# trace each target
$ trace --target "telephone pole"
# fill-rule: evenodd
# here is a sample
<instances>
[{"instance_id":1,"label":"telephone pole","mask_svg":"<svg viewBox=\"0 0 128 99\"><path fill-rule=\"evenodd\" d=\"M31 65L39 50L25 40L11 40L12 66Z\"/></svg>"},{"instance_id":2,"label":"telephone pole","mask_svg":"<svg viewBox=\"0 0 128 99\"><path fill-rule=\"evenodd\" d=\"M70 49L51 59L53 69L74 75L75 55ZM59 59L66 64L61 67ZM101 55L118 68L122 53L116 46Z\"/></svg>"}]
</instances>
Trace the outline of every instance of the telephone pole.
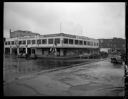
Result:
<instances>
[{"instance_id":1,"label":"telephone pole","mask_svg":"<svg viewBox=\"0 0 128 99\"><path fill-rule=\"evenodd\" d=\"M62 23L60 23L60 34L61 32L61 27Z\"/></svg>"}]
</instances>

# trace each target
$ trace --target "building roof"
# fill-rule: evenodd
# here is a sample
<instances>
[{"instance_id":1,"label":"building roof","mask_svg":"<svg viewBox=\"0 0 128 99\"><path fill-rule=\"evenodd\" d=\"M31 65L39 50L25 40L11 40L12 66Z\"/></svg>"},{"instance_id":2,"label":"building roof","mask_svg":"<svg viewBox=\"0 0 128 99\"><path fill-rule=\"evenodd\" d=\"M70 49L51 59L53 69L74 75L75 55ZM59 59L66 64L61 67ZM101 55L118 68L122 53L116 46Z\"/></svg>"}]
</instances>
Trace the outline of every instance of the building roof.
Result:
<instances>
[{"instance_id":1,"label":"building roof","mask_svg":"<svg viewBox=\"0 0 128 99\"><path fill-rule=\"evenodd\" d=\"M16 30L17 31L10 32L10 38L14 38L19 37L23 38L28 37L32 37L32 38L36 36L43 37L53 37L60 36L72 38L77 39L90 40L95 40L99 41L96 39L83 36L73 35L64 33L60 33L50 34L40 35L39 33L35 33L30 31Z\"/></svg>"},{"instance_id":2,"label":"building roof","mask_svg":"<svg viewBox=\"0 0 128 99\"><path fill-rule=\"evenodd\" d=\"M74 35L63 33L55 33L57 34L53 34L41 35L39 36L46 37L50 37L61 36L73 38L77 38L81 39L92 40L93 39L94 40L98 40L96 39L90 38L83 36Z\"/></svg>"},{"instance_id":3,"label":"building roof","mask_svg":"<svg viewBox=\"0 0 128 99\"><path fill-rule=\"evenodd\" d=\"M31 31L23 30L17 30L15 31L14 31L11 33L15 32L19 32L28 33L40 35L39 33L35 33Z\"/></svg>"}]
</instances>

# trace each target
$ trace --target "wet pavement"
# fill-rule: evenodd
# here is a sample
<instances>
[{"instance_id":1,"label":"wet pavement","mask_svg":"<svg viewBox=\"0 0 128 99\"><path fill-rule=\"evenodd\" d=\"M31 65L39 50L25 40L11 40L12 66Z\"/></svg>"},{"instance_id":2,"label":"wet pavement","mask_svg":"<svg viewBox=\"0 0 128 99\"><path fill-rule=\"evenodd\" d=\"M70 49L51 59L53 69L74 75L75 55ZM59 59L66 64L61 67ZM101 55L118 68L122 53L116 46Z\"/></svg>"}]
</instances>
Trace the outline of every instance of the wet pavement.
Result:
<instances>
[{"instance_id":1,"label":"wet pavement","mask_svg":"<svg viewBox=\"0 0 128 99\"><path fill-rule=\"evenodd\" d=\"M29 75L46 71L50 71L49 70L51 71L60 69L64 68L73 67L71 66L76 66L78 64L86 64L92 62L98 61L99 59L98 60L96 59L92 60L78 59L60 60L52 59L34 59L34 60L32 59L28 60L27 58L27 60L24 58L17 58L14 56L7 56L3 59L5 60L4 63L4 69L3 67L4 73L4 81L7 82L14 80L22 76L27 76Z\"/></svg>"},{"instance_id":2,"label":"wet pavement","mask_svg":"<svg viewBox=\"0 0 128 99\"><path fill-rule=\"evenodd\" d=\"M26 74L29 73L30 75L33 71L34 72L42 71L48 69L45 67L40 67L45 64L50 63L47 65L54 67L54 65L56 64L63 67L64 65L68 66L73 65L75 65L75 63L82 63L81 65L63 69L63 68L59 70L54 71L44 72L37 73L37 74L30 77L25 77L24 73L18 73L16 73L20 75L21 79L14 80L4 85L4 95L7 96L124 96L124 68L121 64L115 65L111 63L109 59L105 59L107 60L100 60L96 62L91 62L90 60L90 63L86 64L85 60L80 60L76 61L76 60L59 61L60 63L54 60L56 63L51 60L44 61L36 60L29 60L29 62L20 64L20 66L24 66L29 67L35 67L35 69L31 68L32 70L27 71ZM7 80L9 79L6 74L6 76L4 77L6 81ZM6 65L5 71L8 72L7 65ZM22 67L22 72L26 69ZM15 62L11 64L11 65L15 65ZM11 71L15 71L14 67ZM24 65L22 64L26 64L29 63L29 65ZM10 74L11 78L13 77Z\"/></svg>"}]
</instances>

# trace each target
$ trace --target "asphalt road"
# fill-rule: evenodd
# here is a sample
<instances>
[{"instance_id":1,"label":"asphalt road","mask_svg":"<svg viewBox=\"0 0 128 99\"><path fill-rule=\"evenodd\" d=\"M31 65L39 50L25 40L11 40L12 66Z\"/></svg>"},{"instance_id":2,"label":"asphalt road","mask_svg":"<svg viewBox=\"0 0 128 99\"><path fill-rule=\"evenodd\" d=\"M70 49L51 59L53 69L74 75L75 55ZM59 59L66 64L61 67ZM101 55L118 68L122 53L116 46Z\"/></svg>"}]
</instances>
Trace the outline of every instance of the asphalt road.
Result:
<instances>
[{"instance_id":1,"label":"asphalt road","mask_svg":"<svg viewBox=\"0 0 128 99\"><path fill-rule=\"evenodd\" d=\"M7 96L124 96L124 77L123 79L124 73L124 69L122 65L121 64L117 65L110 63L110 60L101 60L101 61L83 65L70 68L62 69L56 71L48 72L44 72L34 75L30 77L24 77L21 79L15 80L9 83L6 83L4 86L4 95Z\"/></svg>"}]
</instances>

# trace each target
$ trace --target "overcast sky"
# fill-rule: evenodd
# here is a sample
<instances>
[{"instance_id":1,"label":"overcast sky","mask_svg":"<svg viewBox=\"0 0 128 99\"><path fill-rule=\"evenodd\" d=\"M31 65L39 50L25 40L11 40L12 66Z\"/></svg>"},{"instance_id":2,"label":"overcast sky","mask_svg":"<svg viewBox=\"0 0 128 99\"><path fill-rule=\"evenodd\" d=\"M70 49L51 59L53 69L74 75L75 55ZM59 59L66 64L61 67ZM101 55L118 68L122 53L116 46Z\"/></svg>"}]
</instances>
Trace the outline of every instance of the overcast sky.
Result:
<instances>
[{"instance_id":1,"label":"overcast sky","mask_svg":"<svg viewBox=\"0 0 128 99\"><path fill-rule=\"evenodd\" d=\"M81 35L98 39L99 38L111 38L116 37L125 38L125 3L121 2L113 3L85 3L87 2L80 3L76 2L72 3L57 3L50 2L52 3L42 2L37 2L39 3L33 2L6 2L4 4L4 35L5 37L9 37L9 28L13 31L18 30L26 30L42 34L48 34L59 33L60 31L60 23L61 25L61 32L70 34Z\"/></svg>"}]
</instances>

